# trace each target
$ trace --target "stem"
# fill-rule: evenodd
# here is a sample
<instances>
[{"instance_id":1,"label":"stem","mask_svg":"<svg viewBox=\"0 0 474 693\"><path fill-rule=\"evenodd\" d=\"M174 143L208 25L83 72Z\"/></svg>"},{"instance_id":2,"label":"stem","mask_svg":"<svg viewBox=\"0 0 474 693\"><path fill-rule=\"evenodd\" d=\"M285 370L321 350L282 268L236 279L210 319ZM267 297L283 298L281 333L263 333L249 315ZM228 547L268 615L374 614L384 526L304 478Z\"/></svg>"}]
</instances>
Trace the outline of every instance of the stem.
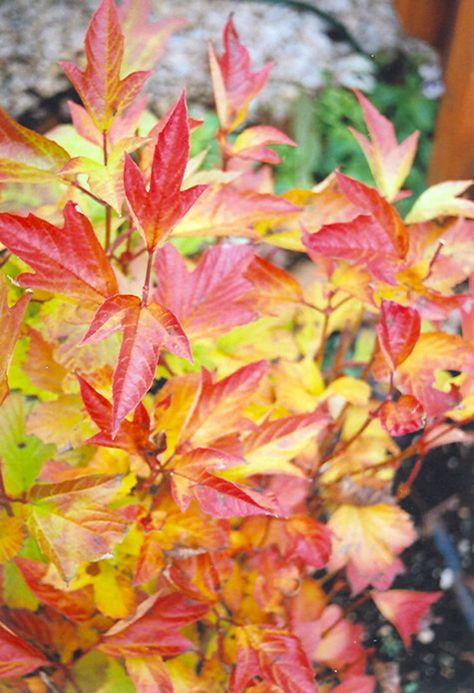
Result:
<instances>
[{"instance_id":1,"label":"stem","mask_svg":"<svg viewBox=\"0 0 474 693\"><path fill-rule=\"evenodd\" d=\"M105 210L105 251L107 252L109 248L111 239L111 221L112 217L111 215L112 209L107 203ZM107 131L103 131L102 135L103 147L103 158L104 166L107 166L108 162L108 150L107 135Z\"/></svg>"},{"instance_id":2,"label":"stem","mask_svg":"<svg viewBox=\"0 0 474 693\"><path fill-rule=\"evenodd\" d=\"M150 290L151 276L154 250L148 250L148 258L146 271L145 278L142 291L142 298L141 305L146 307Z\"/></svg>"},{"instance_id":3,"label":"stem","mask_svg":"<svg viewBox=\"0 0 474 693\"><path fill-rule=\"evenodd\" d=\"M104 201L75 181L69 182L58 179L59 181L66 185L70 185L74 187L104 207L106 204Z\"/></svg>"}]
</instances>

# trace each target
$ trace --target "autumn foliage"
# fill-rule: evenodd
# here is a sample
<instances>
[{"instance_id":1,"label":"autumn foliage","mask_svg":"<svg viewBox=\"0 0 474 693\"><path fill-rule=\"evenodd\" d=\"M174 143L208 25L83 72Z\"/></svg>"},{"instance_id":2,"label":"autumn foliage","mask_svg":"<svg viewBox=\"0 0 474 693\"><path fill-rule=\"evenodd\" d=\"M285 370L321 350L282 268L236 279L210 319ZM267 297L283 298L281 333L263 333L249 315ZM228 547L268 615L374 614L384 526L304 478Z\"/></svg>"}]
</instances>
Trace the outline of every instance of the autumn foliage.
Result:
<instances>
[{"instance_id":1,"label":"autumn foliage","mask_svg":"<svg viewBox=\"0 0 474 693\"><path fill-rule=\"evenodd\" d=\"M439 595L391 587L404 568L401 554L418 536L411 518L397 502L409 492L424 455L434 447L464 436L461 426L474 418L474 315L471 276L474 259L474 204L459 197L470 181L439 184L423 193L403 219L396 205L415 153L417 134L398 144L392 125L360 94L368 135L354 132L372 171L375 188L337 172L310 190L274 194L271 166L280 160L272 145L295 145L273 126L245 126L251 101L265 85L271 66L254 68L231 19L225 25L222 51L210 46L210 68L220 126L216 133L221 167L207 168L204 151L190 158L190 135L201 123L189 117L184 92L159 121L151 115L140 92L163 49L164 40L181 22L148 22L148 0L102 1L87 29L83 66L61 63L83 104L70 103L72 123L42 136L21 126L0 110L1 255L0 414L0 674L6 691L83 691L308 693L312 690L369 693L375 689L375 652L367 643L356 605L370 599L399 632L406 648ZM304 283L272 261L283 248L290 259L312 267ZM412 460L414 471L395 488L394 476L404 460Z\"/></svg>"}]
</instances>

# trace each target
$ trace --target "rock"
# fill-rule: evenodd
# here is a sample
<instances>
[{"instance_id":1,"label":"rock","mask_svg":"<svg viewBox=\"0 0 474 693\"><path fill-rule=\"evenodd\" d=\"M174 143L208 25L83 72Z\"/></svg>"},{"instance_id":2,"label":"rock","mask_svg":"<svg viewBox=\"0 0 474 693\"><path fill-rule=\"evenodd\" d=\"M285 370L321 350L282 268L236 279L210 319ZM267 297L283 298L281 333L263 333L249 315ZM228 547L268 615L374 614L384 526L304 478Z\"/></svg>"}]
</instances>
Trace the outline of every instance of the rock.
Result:
<instances>
[{"instance_id":1,"label":"rock","mask_svg":"<svg viewBox=\"0 0 474 693\"><path fill-rule=\"evenodd\" d=\"M178 95L183 86L187 87L189 100L197 107L207 107L213 102L207 60L207 43L212 40L219 52L223 26L230 12L236 13L234 19L242 39L248 46L257 67L270 60L275 62L270 82L260 98L259 107L272 113L272 120L284 119L290 104L301 88L313 93L329 79L333 83L370 90L373 83L373 62L343 41L332 41L328 35L331 25L318 15L309 11L298 11L281 2L240 2L226 0L151 0L157 18L180 15L188 20L187 26L171 37L166 54L147 85L152 108L162 113ZM97 0L34 0L3 0L0 4L0 68L2 76L0 87L0 103L14 118L44 108L44 102L71 93L70 85L57 64L58 59L77 61L80 56L87 22L98 4ZM331 14L343 24L368 53L400 48L404 43L390 0L308 0L307 4Z\"/></svg>"}]
</instances>

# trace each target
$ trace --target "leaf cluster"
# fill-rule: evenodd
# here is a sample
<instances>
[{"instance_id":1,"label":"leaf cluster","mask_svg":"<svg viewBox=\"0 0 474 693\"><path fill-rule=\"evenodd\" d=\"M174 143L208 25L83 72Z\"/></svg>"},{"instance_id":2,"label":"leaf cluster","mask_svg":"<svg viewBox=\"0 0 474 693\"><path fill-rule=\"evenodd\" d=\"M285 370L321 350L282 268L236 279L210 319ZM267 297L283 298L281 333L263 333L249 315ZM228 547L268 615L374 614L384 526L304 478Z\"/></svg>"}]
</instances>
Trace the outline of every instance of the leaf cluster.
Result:
<instances>
[{"instance_id":1,"label":"leaf cluster","mask_svg":"<svg viewBox=\"0 0 474 693\"><path fill-rule=\"evenodd\" d=\"M83 104L70 104L72 124L41 135L21 127L0 110L1 258L0 333L0 675L3 691L211 691L252 692L374 691L377 672L377 654L364 645L364 626L348 616L369 598L396 628L406 647L440 594L392 588L393 579L404 571L401 553L417 536L412 520L397 502L408 493L426 453L435 446L470 437L461 427L474 417L474 311L469 277L473 271L473 204L460 196L470 181L444 183L424 192L403 219L395 207L416 152L417 133L398 143L392 124L362 95L357 95L368 133L353 131L377 183L374 188L337 171L316 187L275 194L273 168L280 160L273 146L295 146L288 136L271 126L245 126L250 101L265 85L271 66L254 69L231 18L224 28L222 52L210 45L209 56L218 122L215 138L216 166L203 166L207 151L190 151L190 136L201 124L188 115L184 93L158 121L148 111L140 91L163 48L164 37L180 23L150 22L148 0L102 0L86 31L84 67L62 63ZM304 256L304 273L291 274L271 259ZM407 458L415 463L408 480L394 489L393 476ZM460 334L452 334L452 315L459 317Z\"/></svg>"}]
</instances>

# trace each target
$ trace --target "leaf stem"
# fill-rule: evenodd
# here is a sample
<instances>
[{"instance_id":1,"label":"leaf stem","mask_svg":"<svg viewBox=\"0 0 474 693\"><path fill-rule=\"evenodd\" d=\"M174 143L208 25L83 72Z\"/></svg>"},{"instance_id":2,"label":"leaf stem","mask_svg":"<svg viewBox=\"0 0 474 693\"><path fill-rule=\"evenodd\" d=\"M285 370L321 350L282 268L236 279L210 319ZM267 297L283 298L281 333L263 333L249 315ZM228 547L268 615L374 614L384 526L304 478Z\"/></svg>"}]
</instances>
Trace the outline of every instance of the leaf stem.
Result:
<instances>
[{"instance_id":1,"label":"leaf stem","mask_svg":"<svg viewBox=\"0 0 474 693\"><path fill-rule=\"evenodd\" d=\"M148 258L146 271L145 278L142 291L142 298L141 305L146 307L148 300L150 288L152 267L154 251L152 250L148 250Z\"/></svg>"},{"instance_id":2,"label":"leaf stem","mask_svg":"<svg viewBox=\"0 0 474 693\"><path fill-rule=\"evenodd\" d=\"M107 252L110 246L111 238L111 227L112 211L111 207L108 203L105 208L105 251ZM108 162L108 152L107 131L103 131L102 135L103 149L103 156L104 166L107 166Z\"/></svg>"}]
</instances>

